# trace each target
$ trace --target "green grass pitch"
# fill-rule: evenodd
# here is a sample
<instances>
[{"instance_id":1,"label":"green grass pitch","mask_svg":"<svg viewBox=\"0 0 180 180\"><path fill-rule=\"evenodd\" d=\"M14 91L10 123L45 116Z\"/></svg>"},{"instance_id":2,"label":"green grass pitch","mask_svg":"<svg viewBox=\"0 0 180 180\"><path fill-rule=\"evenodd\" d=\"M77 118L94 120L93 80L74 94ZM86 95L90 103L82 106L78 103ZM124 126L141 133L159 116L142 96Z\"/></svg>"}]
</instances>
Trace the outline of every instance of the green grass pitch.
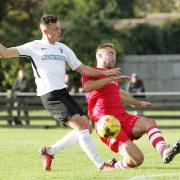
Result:
<instances>
[{"instance_id":1,"label":"green grass pitch","mask_svg":"<svg viewBox=\"0 0 180 180\"><path fill-rule=\"evenodd\" d=\"M94 165L82 151L78 145L75 146L57 153L53 162L53 170L50 172L44 172L42 169L42 165L41 158L38 153L39 148L45 145L49 145L55 142L70 130L65 128L51 129L27 129L23 128L19 129L6 129L0 128L0 180L60 180L58 179L67 180L97 180L101 179L108 180L121 180L126 179L130 180L155 179L170 179L176 180L180 179L180 155L176 156L174 160L169 164L163 164L161 157L158 154L151 146L146 135L142 138L135 142L140 148L144 152L145 158L144 164L137 168L107 172L99 172ZM100 142L95 133L92 136L96 144L99 151L105 160L108 161L113 156L120 159L120 155L113 153L107 149L105 145ZM162 130L163 133L168 143L174 143L180 136L180 129L175 129L173 130Z\"/></svg>"}]
</instances>

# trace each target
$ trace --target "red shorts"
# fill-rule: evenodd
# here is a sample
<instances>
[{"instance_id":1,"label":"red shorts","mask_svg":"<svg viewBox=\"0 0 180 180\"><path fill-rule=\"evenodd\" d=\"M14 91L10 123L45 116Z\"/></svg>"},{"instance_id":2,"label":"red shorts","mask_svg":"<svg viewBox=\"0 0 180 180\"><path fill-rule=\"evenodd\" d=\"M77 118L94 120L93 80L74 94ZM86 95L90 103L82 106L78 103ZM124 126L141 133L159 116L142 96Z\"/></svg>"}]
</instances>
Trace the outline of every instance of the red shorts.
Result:
<instances>
[{"instance_id":1,"label":"red shorts","mask_svg":"<svg viewBox=\"0 0 180 180\"><path fill-rule=\"evenodd\" d=\"M140 117L140 116L131 115L125 112L124 114L117 116L119 117L115 116L120 120L121 126L121 130L117 137L109 140L104 138L101 138L100 136L101 141L107 145L113 152L118 152L119 147L125 142L128 140L134 141L133 140L137 139L139 138L135 138L132 134L132 130L136 122Z\"/></svg>"}]
</instances>

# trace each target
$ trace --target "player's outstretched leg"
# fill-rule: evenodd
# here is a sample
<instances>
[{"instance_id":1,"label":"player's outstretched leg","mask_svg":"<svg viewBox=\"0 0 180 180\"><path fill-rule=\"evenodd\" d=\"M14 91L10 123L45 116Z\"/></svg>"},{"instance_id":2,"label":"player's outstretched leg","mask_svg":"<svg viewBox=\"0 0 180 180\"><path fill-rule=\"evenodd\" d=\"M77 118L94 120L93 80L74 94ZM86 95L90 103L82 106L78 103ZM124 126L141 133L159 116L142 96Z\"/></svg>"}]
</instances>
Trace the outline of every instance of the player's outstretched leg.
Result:
<instances>
[{"instance_id":1,"label":"player's outstretched leg","mask_svg":"<svg viewBox=\"0 0 180 180\"><path fill-rule=\"evenodd\" d=\"M179 153L180 153L180 140L178 141L177 142L177 143L166 148L163 152L163 159L164 163L168 163L173 160L174 157Z\"/></svg>"},{"instance_id":2,"label":"player's outstretched leg","mask_svg":"<svg viewBox=\"0 0 180 180\"><path fill-rule=\"evenodd\" d=\"M49 155L47 151L48 151L48 147L44 147L39 150L41 151L39 151L43 158L43 169L46 171L51 171L52 159L53 161L54 157L53 155Z\"/></svg>"},{"instance_id":3,"label":"player's outstretched leg","mask_svg":"<svg viewBox=\"0 0 180 180\"><path fill-rule=\"evenodd\" d=\"M47 171L50 171L51 169L52 159L53 159L55 154L59 151L65 149L74 145L78 143L78 132L74 130L73 130L68 133L62 138L54 144L49 147L44 147L40 149L40 154L42 155L43 159L43 169ZM113 170L114 168L114 167L106 163L103 164L98 168L102 171L106 171Z\"/></svg>"}]
</instances>

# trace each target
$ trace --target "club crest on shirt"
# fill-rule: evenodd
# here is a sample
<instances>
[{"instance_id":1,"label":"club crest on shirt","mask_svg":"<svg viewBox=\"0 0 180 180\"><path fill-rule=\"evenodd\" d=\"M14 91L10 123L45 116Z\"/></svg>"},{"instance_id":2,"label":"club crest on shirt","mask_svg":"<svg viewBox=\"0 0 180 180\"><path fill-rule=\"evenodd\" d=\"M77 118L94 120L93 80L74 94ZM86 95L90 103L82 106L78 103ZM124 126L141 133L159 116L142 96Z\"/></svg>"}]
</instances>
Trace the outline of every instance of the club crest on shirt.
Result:
<instances>
[{"instance_id":1,"label":"club crest on shirt","mask_svg":"<svg viewBox=\"0 0 180 180\"><path fill-rule=\"evenodd\" d=\"M62 48L58 48L58 50L62 53L63 53L63 49Z\"/></svg>"}]
</instances>

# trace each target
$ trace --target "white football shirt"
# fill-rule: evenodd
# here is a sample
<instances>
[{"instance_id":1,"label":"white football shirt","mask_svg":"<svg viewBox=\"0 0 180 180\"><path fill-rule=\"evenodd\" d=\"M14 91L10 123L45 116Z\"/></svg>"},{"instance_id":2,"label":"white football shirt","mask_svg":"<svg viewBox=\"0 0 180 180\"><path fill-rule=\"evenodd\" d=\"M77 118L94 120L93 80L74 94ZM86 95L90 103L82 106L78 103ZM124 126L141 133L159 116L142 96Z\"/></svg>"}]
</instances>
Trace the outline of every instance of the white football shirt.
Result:
<instances>
[{"instance_id":1,"label":"white football shirt","mask_svg":"<svg viewBox=\"0 0 180 180\"><path fill-rule=\"evenodd\" d=\"M73 71L74 70L80 66L81 62L81 61L77 59L76 55L74 53L69 47L62 43L57 42L53 45L43 40L35 40L33 41L20 46L17 46L18 51L21 56L27 56L31 58L31 62L34 74L36 86L37 86L37 96L41 96L49 92L67 87L68 86L64 83L65 73L65 64L67 63L70 67Z\"/></svg>"}]
</instances>

